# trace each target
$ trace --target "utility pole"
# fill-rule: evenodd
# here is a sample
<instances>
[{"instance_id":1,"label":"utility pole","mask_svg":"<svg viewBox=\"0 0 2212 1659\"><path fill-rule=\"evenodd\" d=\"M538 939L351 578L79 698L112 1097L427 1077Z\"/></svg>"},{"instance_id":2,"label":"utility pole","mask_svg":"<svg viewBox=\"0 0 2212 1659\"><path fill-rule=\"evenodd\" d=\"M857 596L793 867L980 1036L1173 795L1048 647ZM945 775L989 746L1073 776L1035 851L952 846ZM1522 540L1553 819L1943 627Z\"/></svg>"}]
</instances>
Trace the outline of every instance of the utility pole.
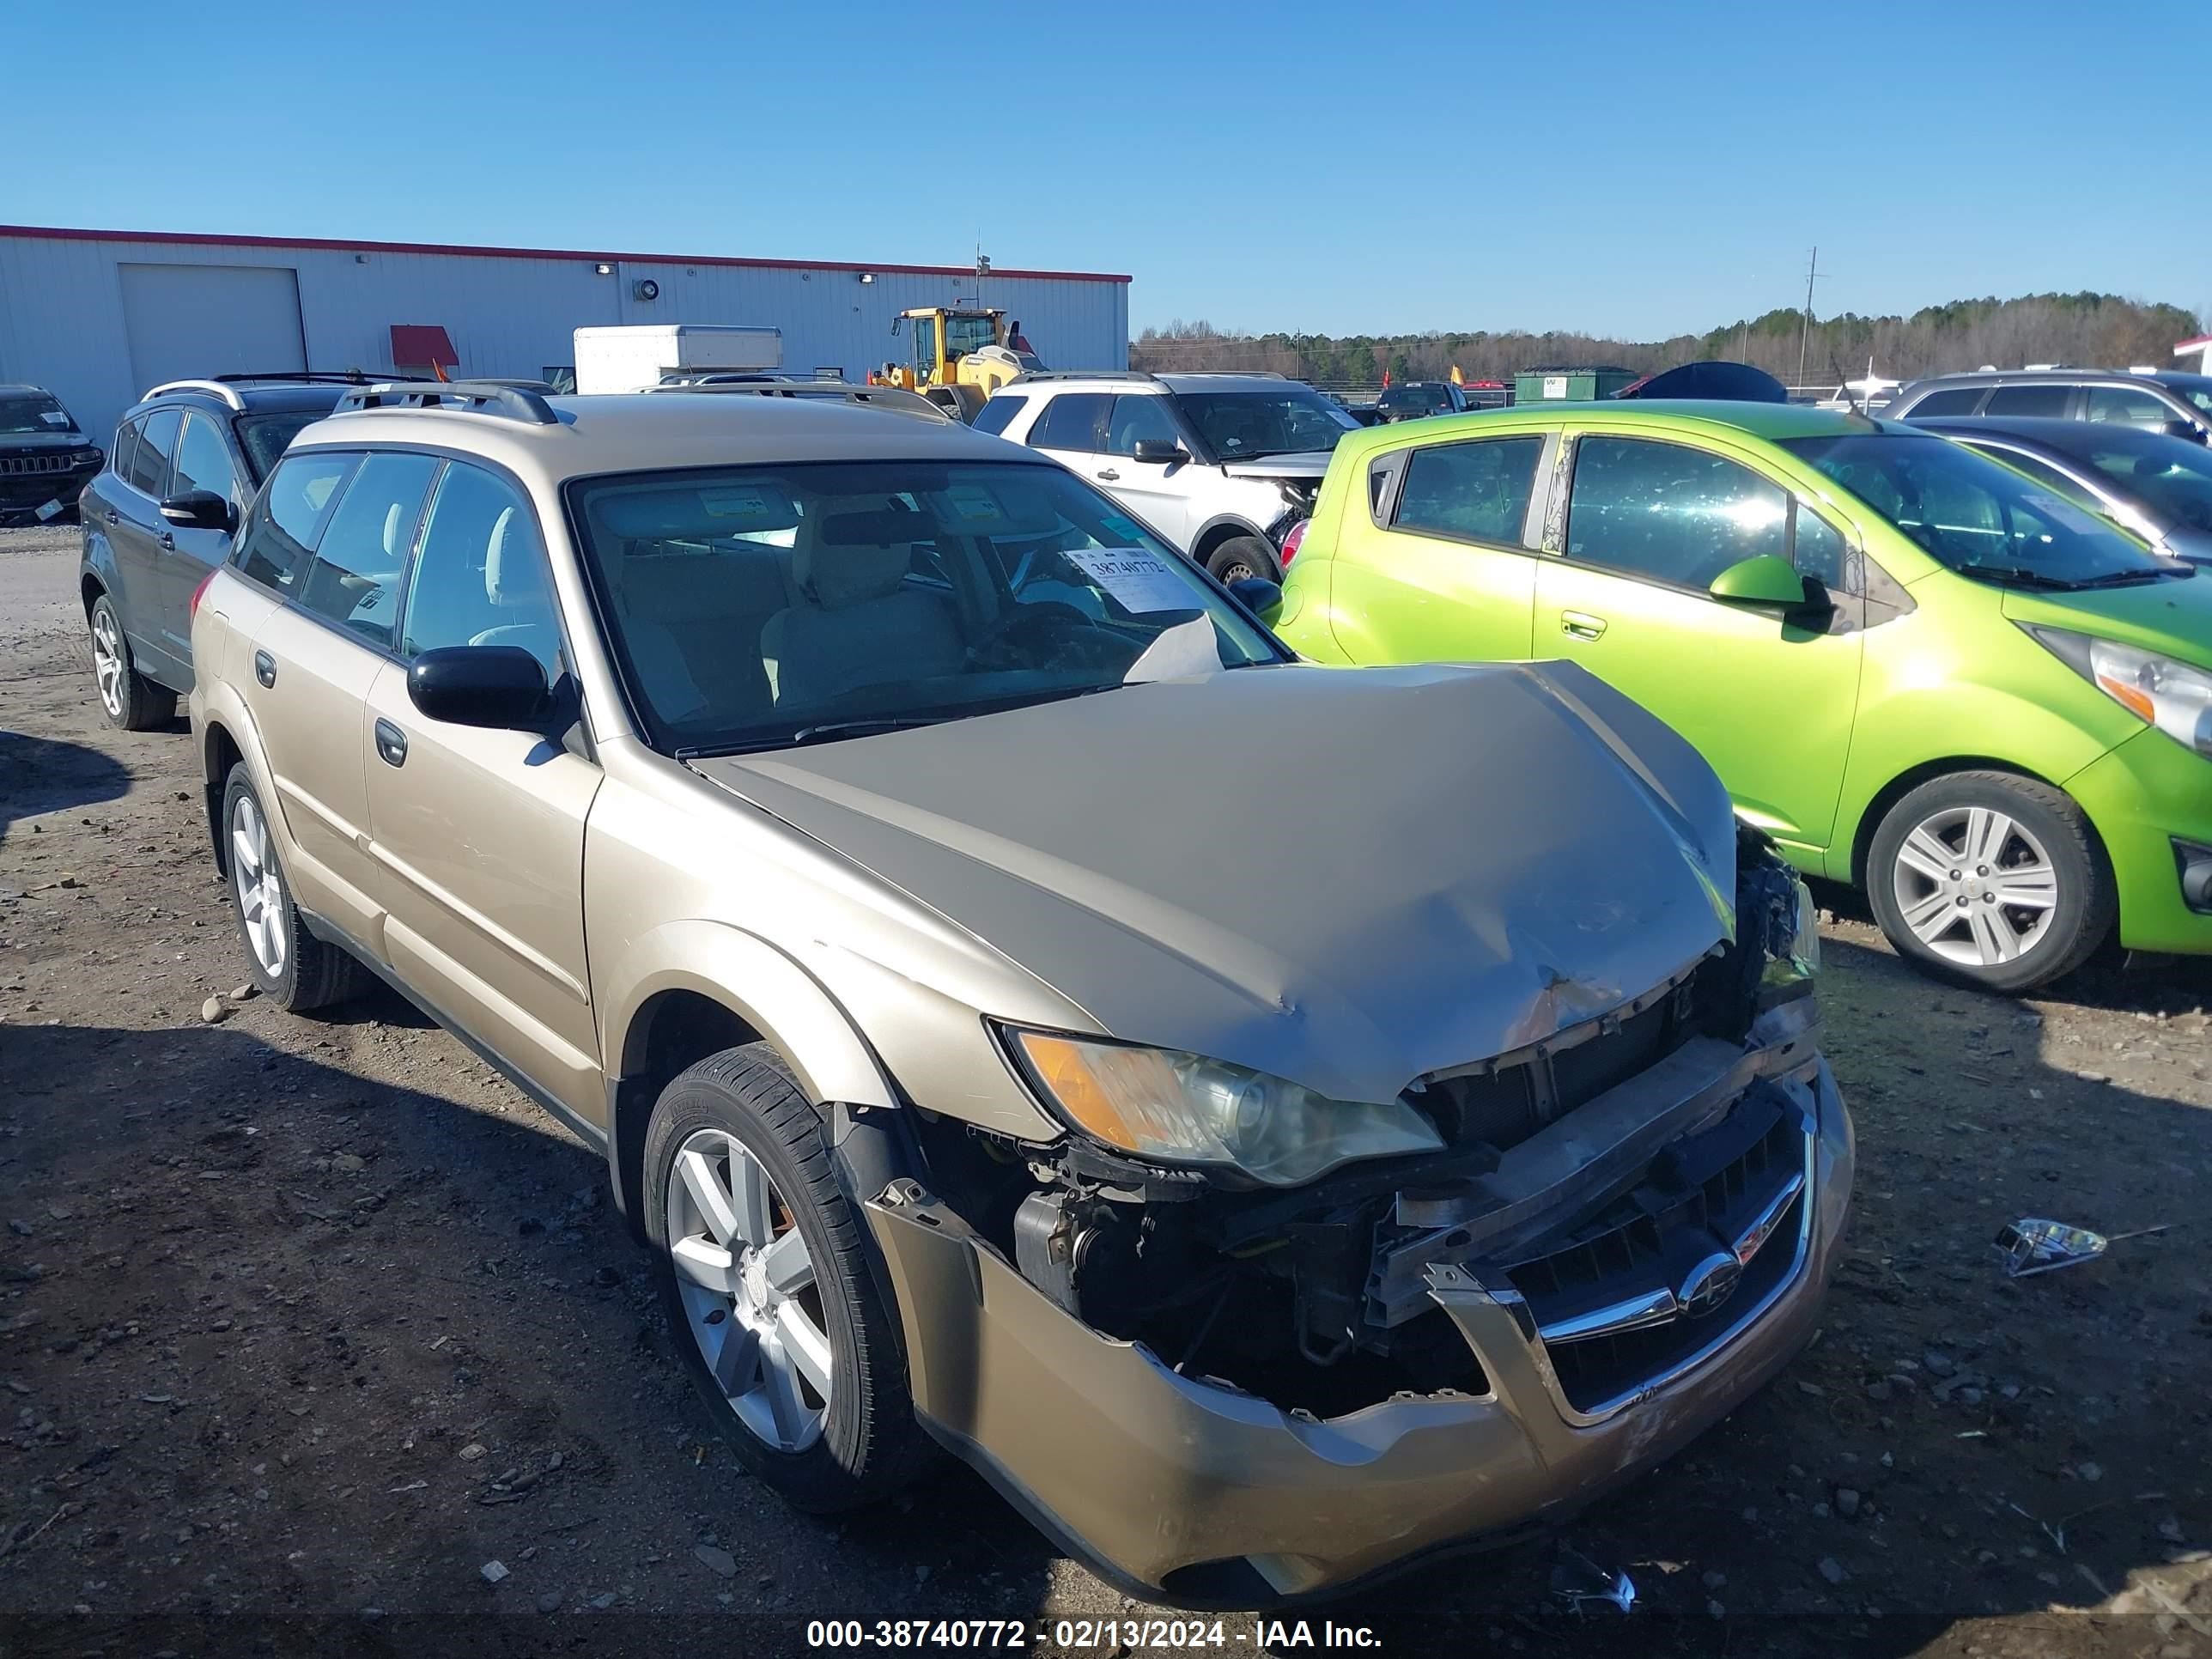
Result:
<instances>
[{"instance_id":1,"label":"utility pole","mask_svg":"<svg viewBox=\"0 0 2212 1659\"><path fill-rule=\"evenodd\" d=\"M1809 329L1812 319L1814 281L1817 276L1817 245L1812 249L1808 264L1807 294L1801 331L1801 347L1800 367L1796 385L1803 387L1807 369L1807 356L1809 342Z\"/></svg>"}]
</instances>

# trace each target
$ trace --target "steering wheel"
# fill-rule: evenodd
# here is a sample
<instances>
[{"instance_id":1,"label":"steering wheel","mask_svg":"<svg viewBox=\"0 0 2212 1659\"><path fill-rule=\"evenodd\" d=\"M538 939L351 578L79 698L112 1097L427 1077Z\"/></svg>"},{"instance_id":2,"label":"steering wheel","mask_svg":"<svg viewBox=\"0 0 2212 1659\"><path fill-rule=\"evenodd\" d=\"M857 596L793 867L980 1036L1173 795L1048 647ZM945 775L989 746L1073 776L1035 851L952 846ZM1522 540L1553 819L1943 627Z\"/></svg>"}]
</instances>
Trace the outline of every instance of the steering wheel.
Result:
<instances>
[{"instance_id":1,"label":"steering wheel","mask_svg":"<svg viewBox=\"0 0 2212 1659\"><path fill-rule=\"evenodd\" d=\"M1095 620L1077 606L1059 600L1041 600L1032 603L1011 602L1006 612L966 649L964 660L973 666L1025 635L1036 635L1040 647L1055 637L1072 623L1088 629L1096 626Z\"/></svg>"}]
</instances>

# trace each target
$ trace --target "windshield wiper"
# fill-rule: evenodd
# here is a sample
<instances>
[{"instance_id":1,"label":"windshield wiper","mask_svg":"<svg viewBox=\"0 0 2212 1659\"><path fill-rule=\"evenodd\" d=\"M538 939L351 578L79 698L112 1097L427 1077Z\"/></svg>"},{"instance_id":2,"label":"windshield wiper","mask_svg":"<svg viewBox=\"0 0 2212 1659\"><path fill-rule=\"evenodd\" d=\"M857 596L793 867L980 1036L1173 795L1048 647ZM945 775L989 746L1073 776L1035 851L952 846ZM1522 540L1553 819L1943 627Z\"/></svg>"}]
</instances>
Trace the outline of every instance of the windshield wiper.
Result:
<instances>
[{"instance_id":1,"label":"windshield wiper","mask_svg":"<svg viewBox=\"0 0 2212 1659\"><path fill-rule=\"evenodd\" d=\"M729 757L936 725L947 717L883 717L812 724L802 726L788 734L726 744L678 748L674 757L682 762Z\"/></svg>"},{"instance_id":2,"label":"windshield wiper","mask_svg":"<svg viewBox=\"0 0 2212 1659\"><path fill-rule=\"evenodd\" d=\"M2112 587L2158 580L2168 578L2194 576L2195 567L2185 562L2150 568L2112 572L2079 580L2072 586L2083 589Z\"/></svg>"},{"instance_id":3,"label":"windshield wiper","mask_svg":"<svg viewBox=\"0 0 2212 1659\"><path fill-rule=\"evenodd\" d=\"M2083 584L2052 576L2025 567L1969 564L1957 567L1962 574L1989 578L1992 580L2014 582L2022 586L2057 591L2073 591Z\"/></svg>"}]
</instances>

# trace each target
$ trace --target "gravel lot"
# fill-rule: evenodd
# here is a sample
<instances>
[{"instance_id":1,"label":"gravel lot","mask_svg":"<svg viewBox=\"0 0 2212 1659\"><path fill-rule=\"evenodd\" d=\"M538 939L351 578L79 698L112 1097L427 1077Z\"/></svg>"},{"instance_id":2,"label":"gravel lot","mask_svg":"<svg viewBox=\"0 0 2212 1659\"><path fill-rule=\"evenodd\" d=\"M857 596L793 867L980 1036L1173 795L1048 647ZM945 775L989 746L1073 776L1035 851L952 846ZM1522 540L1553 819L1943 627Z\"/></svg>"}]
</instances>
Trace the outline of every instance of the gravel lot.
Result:
<instances>
[{"instance_id":1,"label":"gravel lot","mask_svg":"<svg viewBox=\"0 0 2212 1659\"><path fill-rule=\"evenodd\" d=\"M891 1511L827 1526L794 1516L738 1473L680 1377L640 1253L602 1199L600 1162L427 1020L383 994L313 1021L230 999L242 960L208 853L189 735L116 733L101 722L82 636L73 530L0 532L0 1652L803 1650L806 1620L1087 1619L1142 1613L1049 1548L975 1480L951 1469ZM1827 1046L1859 1124L1860 1209L1825 1329L1778 1383L1677 1461L1541 1545L1446 1565L1309 1618L1370 1626L1387 1653L2212 1655L2211 1226L2119 1243L2101 1264L2023 1285L2002 1281L1987 1248L2000 1219L2033 1212L2112 1230L2206 1218L2212 1156L2212 973L2094 966L2060 995L2021 1005L1942 988L1901 969L1850 901L1827 933ZM1639 1609L1576 1615L1549 1592L1562 1544L1635 1577ZM1303 1652L1237 1617L1222 1623L1225 1650Z\"/></svg>"}]
</instances>

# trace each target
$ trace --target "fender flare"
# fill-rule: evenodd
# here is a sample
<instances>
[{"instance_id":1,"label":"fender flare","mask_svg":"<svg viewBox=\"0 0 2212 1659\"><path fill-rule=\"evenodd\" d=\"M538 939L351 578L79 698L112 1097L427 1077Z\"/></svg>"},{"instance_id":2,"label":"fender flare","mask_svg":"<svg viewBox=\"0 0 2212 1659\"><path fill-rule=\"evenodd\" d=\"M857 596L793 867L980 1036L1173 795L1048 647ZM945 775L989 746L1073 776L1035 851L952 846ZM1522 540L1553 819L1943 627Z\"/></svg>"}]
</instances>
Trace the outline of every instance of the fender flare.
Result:
<instances>
[{"instance_id":1,"label":"fender flare","mask_svg":"<svg viewBox=\"0 0 2212 1659\"><path fill-rule=\"evenodd\" d=\"M1211 541L1238 536L1251 536L1268 544L1272 550L1274 545L1264 531L1240 515L1224 513L1209 519L1192 533L1189 542L1192 558L1202 566L1206 562L1200 550Z\"/></svg>"},{"instance_id":2,"label":"fender flare","mask_svg":"<svg viewBox=\"0 0 2212 1659\"><path fill-rule=\"evenodd\" d=\"M890 1108L900 1103L882 1067L847 1013L816 978L791 957L737 926L702 919L666 922L629 943L625 955L659 964L626 982L605 1014L603 1045L617 1076L630 1077L638 1068L645 1031L637 1017L655 995L675 989L694 992L729 1009L778 1051L812 1102Z\"/></svg>"},{"instance_id":3,"label":"fender flare","mask_svg":"<svg viewBox=\"0 0 2212 1659\"><path fill-rule=\"evenodd\" d=\"M112 598L121 591L121 577L110 540L87 524L83 551L81 556L77 587L82 607L88 616L92 601L84 596L87 582L94 583Z\"/></svg>"}]
</instances>

